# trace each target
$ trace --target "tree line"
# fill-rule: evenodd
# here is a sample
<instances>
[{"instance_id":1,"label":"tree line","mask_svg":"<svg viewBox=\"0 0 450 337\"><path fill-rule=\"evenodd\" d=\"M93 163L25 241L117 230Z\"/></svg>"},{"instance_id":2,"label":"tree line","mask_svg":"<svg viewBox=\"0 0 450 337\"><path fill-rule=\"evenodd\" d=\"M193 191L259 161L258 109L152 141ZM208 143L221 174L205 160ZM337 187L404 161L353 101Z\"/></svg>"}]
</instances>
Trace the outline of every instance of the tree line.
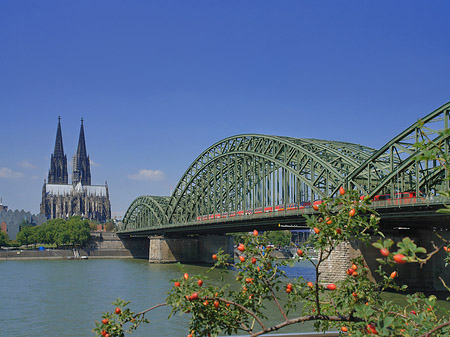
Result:
<instances>
[{"instance_id":1,"label":"tree line","mask_svg":"<svg viewBox=\"0 0 450 337\"><path fill-rule=\"evenodd\" d=\"M21 245L27 245L34 244L36 248L36 244L55 244L58 248L62 246L84 246L90 238L90 226L88 220L83 220L79 217L75 216L67 220L61 219L54 219L48 220L45 224L38 226L26 226L22 227L16 238L17 242Z\"/></svg>"}]
</instances>

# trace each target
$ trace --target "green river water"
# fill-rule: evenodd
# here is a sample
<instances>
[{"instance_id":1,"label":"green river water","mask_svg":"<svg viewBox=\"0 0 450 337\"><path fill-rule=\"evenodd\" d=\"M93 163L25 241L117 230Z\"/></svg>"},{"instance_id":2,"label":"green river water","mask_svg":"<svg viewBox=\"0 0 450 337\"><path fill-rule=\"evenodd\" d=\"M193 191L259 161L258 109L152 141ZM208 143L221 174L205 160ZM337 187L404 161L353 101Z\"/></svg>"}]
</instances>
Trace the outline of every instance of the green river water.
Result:
<instances>
[{"instance_id":1,"label":"green river water","mask_svg":"<svg viewBox=\"0 0 450 337\"><path fill-rule=\"evenodd\" d=\"M61 336L72 337L95 336L91 331L95 320L100 320L102 312L113 309L112 302L118 297L131 301L131 309L137 312L164 301L167 292L172 285L169 280L181 276L181 270L174 264L150 264L144 260L121 259L115 260L50 260L0 261L0 337L23 337L27 336L46 337ZM151 324L140 327L138 331L128 336L186 336L188 332L187 315L173 317L168 321L169 308L164 307L152 312L149 317ZM313 279L314 271L308 263L302 261L294 267L286 270L289 277L304 276L308 281ZM290 327L282 332L300 332L313 331L312 323ZM185 270L192 275L204 273L208 267L187 265ZM217 275L210 275L208 282L217 281ZM273 315L273 323L281 321L278 316ZM233 283L232 272L227 282Z\"/></svg>"}]
</instances>

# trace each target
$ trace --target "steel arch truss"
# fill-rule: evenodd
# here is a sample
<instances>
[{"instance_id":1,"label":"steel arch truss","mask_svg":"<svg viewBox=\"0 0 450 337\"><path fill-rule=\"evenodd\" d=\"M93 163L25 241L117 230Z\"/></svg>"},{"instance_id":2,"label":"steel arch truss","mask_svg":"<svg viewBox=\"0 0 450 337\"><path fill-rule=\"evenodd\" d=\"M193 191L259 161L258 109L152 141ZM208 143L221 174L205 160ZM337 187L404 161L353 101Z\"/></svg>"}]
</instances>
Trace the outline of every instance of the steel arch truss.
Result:
<instances>
[{"instance_id":1,"label":"steel arch truss","mask_svg":"<svg viewBox=\"0 0 450 337\"><path fill-rule=\"evenodd\" d=\"M123 226L120 231L141 229L144 228L160 227L167 224L166 210L169 203L170 197L152 196L140 196L131 203L123 219Z\"/></svg>"},{"instance_id":2,"label":"steel arch truss","mask_svg":"<svg viewBox=\"0 0 450 337\"><path fill-rule=\"evenodd\" d=\"M347 178L347 187L357 189L363 194L371 197L381 194L393 194L407 191L429 195L435 194L439 191L448 191L448 183L444 178L445 172L436 160L417 159L424 153L415 144L424 141L431 145L430 140L445 153L449 154L449 135L448 131L449 121L450 103L447 103L423 118L420 123L415 123L385 145L367 160Z\"/></svg>"},{"instance_id":3,"label":"steel arch truss","mask_svg":"<svg viewBox=\"0 0 450 337\"><path fill-rule=\"evenodd\" d=\"M347 143L249 134L227 138L215 144L202 153L186 171L174 191L167 212L168 223L181 223L219 216L228 216L258 211L263 212L265 208L286 207L290 204L300 204L335 194L339 187L344 184L345 178L376 151L359 145Z\"/></svg>"}]
</instances>

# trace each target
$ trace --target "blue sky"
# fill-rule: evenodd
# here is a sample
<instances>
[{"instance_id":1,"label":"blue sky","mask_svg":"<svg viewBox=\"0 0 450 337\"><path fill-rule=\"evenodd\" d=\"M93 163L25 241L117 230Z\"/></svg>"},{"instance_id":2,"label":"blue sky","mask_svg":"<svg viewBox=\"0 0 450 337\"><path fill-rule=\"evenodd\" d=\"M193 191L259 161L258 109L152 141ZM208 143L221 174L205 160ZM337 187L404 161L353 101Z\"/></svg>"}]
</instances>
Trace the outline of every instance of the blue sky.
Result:
<instances>
[{"instance_id":1,"label":"blue sky","mask_svg":"<svg viewBox=\"0 0 450 337\"><path fill-rule=\"evenodd\" d=\"M57 121L60 114L65 152L70 160L76 150L81 118L84 118L87 149L93 163L91 167L93 185L108 182L113 214L123 214L131 202L140 195L168 195L191 163L202 151L222 139L236 134L253 133L346 141L378 148L417 120L450 100L450 26L448 20L450 2L445 0L349 1L311 1L296 0L274 1L113 1L29 1L1 0L0 5L0 193L4 203L12 209L39 211L43 180L47 177L56 134Z\"/></svg>"}]
</instances>

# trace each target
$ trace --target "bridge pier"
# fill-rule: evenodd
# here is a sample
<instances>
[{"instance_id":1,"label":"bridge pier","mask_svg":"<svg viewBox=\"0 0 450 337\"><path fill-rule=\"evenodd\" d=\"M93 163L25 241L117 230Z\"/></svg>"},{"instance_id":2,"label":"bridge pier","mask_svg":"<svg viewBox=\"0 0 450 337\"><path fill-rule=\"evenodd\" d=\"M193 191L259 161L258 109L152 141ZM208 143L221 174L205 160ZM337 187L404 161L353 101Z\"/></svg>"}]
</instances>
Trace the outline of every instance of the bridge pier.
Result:
<instances>
[{"instance_id":1,"label":"bridge pier","mask_svg":"<svg viewBox=\"0 0 450 337\"><path fill-rule=\"evenodd\" d=\"M448 285L450 282L450 268L445 268L445 253L442 249L425 264L421 266L417 263L410 263L398 265L390 269L386 266L384 269L389 273L394 270L398 270L397 284L404 284L408 285L408 290L412 291L431 292L435 293L446 292L446 290L439 278L440 276ZM334 251L324 263L320 266L321 278L324 282L333 282L347 278L346 270L351 267L351 261L358 256L363 256L365 263L369 268L369 276L372 280L379 281L381 277L375 272L379 265L375 258L382 258L379 250L370 245L366 246L355 240L350 242L343 243L336 247ZM450 231L441 231L437 232L428 228L419 228L421 229L393 230L389 232L385 231L386 238L390 238L396 242L400 242L404 237L408 237L414 241L416 245L426 248L428 253L435 250L434 245L441 246L443 242L435 235L438 234L447 240L450 240ZM376 242L380 237L373 237L371 241ZM394 245L390 251L394 251L398 248Z\"/></svg>"},{"instance_id":2,"label":"bridge pier","mask_svg":"<svg viewBox=\"0 0 450 337\"><path fill-rule=\"evenodd\" d=\"M150 242L149 247L149 263L172 263L176 262L189 263L213 263L212 254L215 254L221 248L227 253L233 256L233 237L226 235L200 235L193 237L172 237L157 236L149 237Z\"/></svg>"}]
</instances>

